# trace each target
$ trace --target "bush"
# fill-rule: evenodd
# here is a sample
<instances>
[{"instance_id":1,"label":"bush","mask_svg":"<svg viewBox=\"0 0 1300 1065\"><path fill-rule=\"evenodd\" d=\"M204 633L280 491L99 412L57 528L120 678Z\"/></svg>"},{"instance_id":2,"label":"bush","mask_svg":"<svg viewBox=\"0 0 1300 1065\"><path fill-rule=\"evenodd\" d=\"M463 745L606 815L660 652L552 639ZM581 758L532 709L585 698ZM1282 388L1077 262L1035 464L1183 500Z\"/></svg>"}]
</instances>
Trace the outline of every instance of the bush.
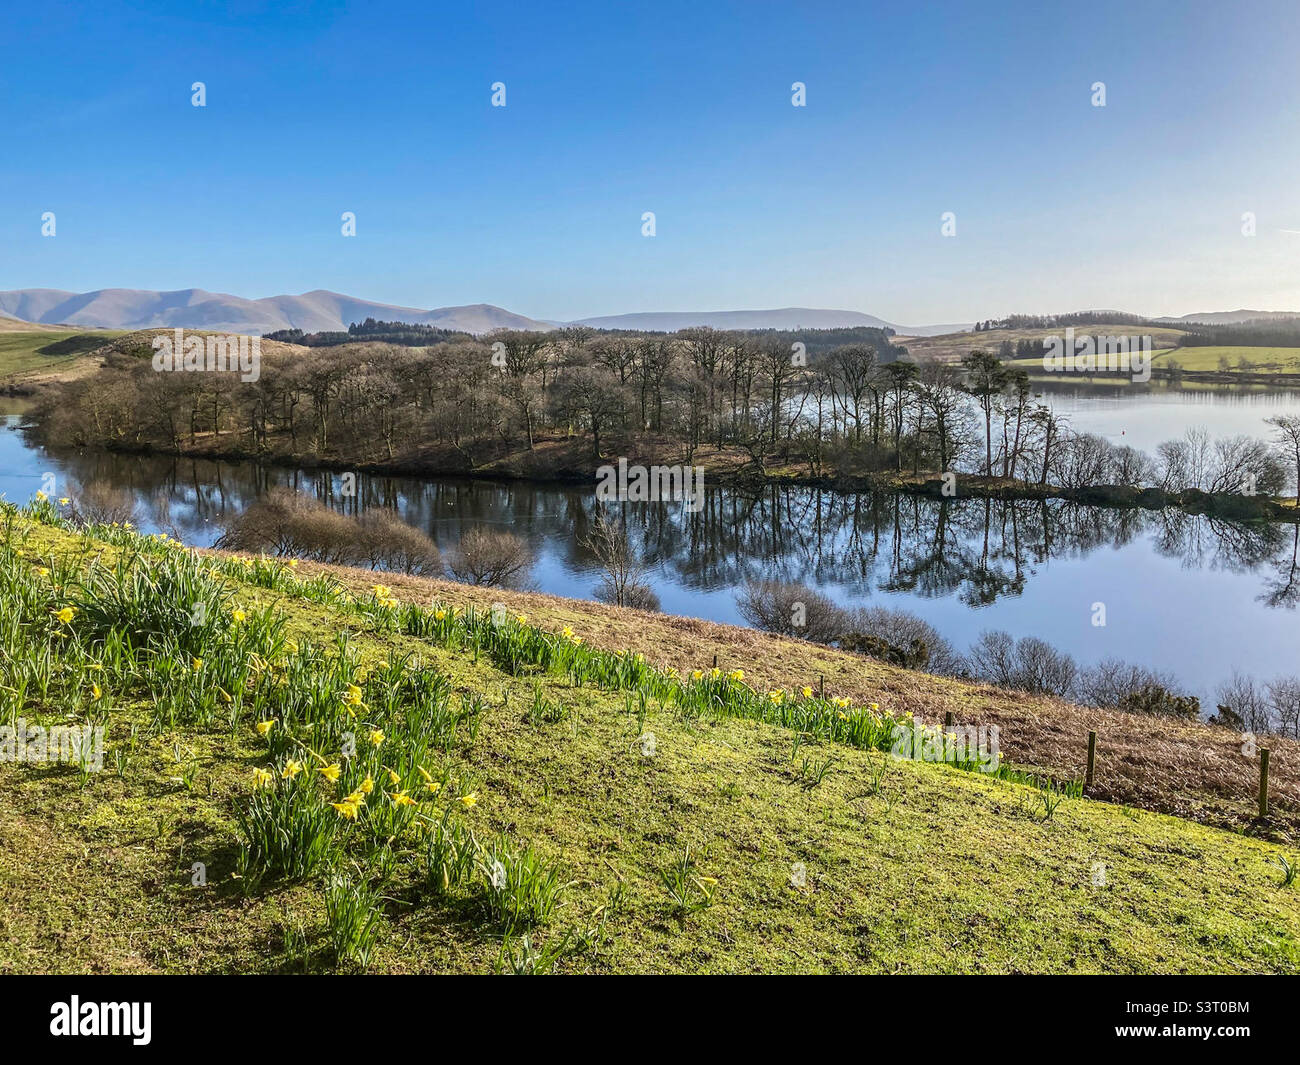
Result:
<instances>
[{"instance_id":1,"label":"bush","mask_svg":"<svg viewBox=\"0 0 1300 1065\"><path fill-rule=\"evenodd\" d=\"M441 562L437 547L424 533L402 522L393 512L371 511L359 519L341 515L312 498L286 489L275 489L264 501L259 501L234 518L216 544L218 548L303 558L328 564L363 565L406 573L440 574Z\"/></svg>"},{"instance_id":2,"label":"bush","mask_svg":"<svg viewBox=\"0 0 1300 1065\"><path fill-rule=\"evenodd\" d=\"M1003 631L985 631L972 647L967 660L974 675L999 686L1039 694L1047 694L1065 697L1072 692L1078 672L1077 666L1071 656L1059 651L1038 637L1023 637L1018 641Z\"/></svg>"},{"instance_id":3,"label":"bush","mask_svg":"<svg viewBox=\"0 0 1300 1065\"><path fill-rule=\"evenodd\" d=\"M930 623L908 611L879 606L874 606L845 612L846 632L854 636L872 637L897 653L878 654L869 650L864 653L898 662L897 652L920 664L899 663L915 669L925 669L933 673L952 676L961 674L965 667L965 660L955 649ZM918 651L924 648L924 659L919 658ZM839 642L847 647L847 637Z\"/></svg>"},{"instance_id":4,"label":"bush","mask_svg":"<svg viewBox=\"0 0 1300 1065\"><path fill-rule=\"evenodd\" d=\"M1119 709L1128 712L1178 717L1193 720L1200 719L1200 703L1198 697L1176 695L1161 684L1150 684L1134 692L1127 694L1120 700Z\"/></svg>"},{"instance_id":5,"label":"bush","mask_svg":"<svg viewBox=\"0 0 1300 1065\"><path fill-rule=\"evenodd\" d=\"M526 575L533 565L534 557L531 547L520 537L506 532L479 527L468 530L449 554L447 567L458 580L478 585L501 585L514 583Z\"/></svg>"},{"instance_id":6,"label":"bush","mask_svg":"<svg viewBox=\"0 0 1300 1065\"><path fill-rule=\"evenodd\" d=\"M1076 683L1076 692L1080 701L1087 705L1117 709L1125 698L1153 686L1170 687L1176 682L1168 675L1113 658L1108 658L1082 670Z\"/></svg>"},{"instance_id":7,"label":"bush","mask_svg":"<svg viewBox=\"0 0 1300 1065\"><path fill-rule=\"evenodd\" d=\"M742 617L757 629L781 635L802 638L821 643L831 643L852 627L844 610L827 597L807 587L794 582L773 581L747 583L736 602Z\"/></svg>"}]
</instances>

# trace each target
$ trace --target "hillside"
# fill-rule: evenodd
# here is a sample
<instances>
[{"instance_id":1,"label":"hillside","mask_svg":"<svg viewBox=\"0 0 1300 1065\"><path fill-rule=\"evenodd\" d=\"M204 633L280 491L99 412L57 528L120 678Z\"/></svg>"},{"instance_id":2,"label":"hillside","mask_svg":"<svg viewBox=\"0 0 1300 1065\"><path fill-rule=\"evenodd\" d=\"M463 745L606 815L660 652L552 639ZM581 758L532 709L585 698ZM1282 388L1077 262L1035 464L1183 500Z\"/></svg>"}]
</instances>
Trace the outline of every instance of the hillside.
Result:
<instances>
[{"instance_id":1,"label":"hillside","mask_svg":"<svg viewBox=\"0 0 1300 1065\"><path fill-rule=\"evenodd\" d=\"M300 294L251 299L199 289L168 291L124 289L105 289L79 293L44 288L0 292L0 313L30 322L128 330L179 326L188 328L259 335L283 329L300 328L306 332L345 331L348 325L370 317L388 321L397 320L480 334L499 328L546 329L547 325L488 304L438 308L426 310L379 303L322 290Z\"/></svg>"},{"instance_id":2,"label":"hillside","mask_svg":"<svg viewBox=\"0 0 1300 1065\"><path fill-rule=\"evenodd\" d=\"M704 326L724 330L760 330L831 329L861 327L893 329L897 332L924 335L958 332L970 326L953 324L916 327L898 326L872 315L854 311L804 308L781 308L762 310L677 312L644 312L587 318L571 323L601 329L612 329L671 332L692 327Z\"/></svg>"},{"instance_id":3,"label":"hillside","mask_svg":"<svg viewBox=\"0 0 1300 1065\"><path fill-rule=\"evenodd\" d=\"M90 372L99 365L98 351L122 335L116 331L83 332L72 328L37 327L29 323L0 320L0 388L16 386L30 388L55 379L65 380Z\"/></svg>"},{"instance_id":4,"label":"hillside","mask_svg":"<svg viewBox=\"0 0 1300 1065\"><path fill-rule=\"evenodd\" d=\"M913 727L882 680L898 687L900 671L827 672L827 693L764 690L768 674L806 671L805 644L771 640L725 647L715 676L708 651L717 629L583 604L462 588L461 596L502 602L497 618L428 597L427 586L356 588L360 572L313 573L286 563L207 556L112 528L79 535L48 502L0 516L0 716L36 723L104 722L104 771L45 764L0 764L8 816L0 821L0 972L456 971L661 972L1294 972L1300 969L1300 888L1281 886L1277 845L1201 825L932 762L891 758L883 749ZM514 608L532 602L573 615L570 626ZM654 664L666 657L691 667L675 676ZM933 679L912 674L911 684L953 694Z\"/></svg>"},{"instance_id":5,"label":"hillside","mask_svg":"<svg viewBox=\"0 0 1300 1065\"><path fill-rule=\"evenodd\" d=\"M1014 344L1021 340L1047 339L1064 335L1064 328L1044 329L1005 329L921 337L898 335L893 342L907 347L909 360L917 361L936 360L946 362L956 362L971 351L981 349L997 354L1003 342ZM1152 350L1176 347L1185 331L1180 329L1143 326L1139 327L1131 324L1100 324L1075 327L1075 336L1094 335L1105 336L1152 335Z\"/></svg>"}]
</instances>

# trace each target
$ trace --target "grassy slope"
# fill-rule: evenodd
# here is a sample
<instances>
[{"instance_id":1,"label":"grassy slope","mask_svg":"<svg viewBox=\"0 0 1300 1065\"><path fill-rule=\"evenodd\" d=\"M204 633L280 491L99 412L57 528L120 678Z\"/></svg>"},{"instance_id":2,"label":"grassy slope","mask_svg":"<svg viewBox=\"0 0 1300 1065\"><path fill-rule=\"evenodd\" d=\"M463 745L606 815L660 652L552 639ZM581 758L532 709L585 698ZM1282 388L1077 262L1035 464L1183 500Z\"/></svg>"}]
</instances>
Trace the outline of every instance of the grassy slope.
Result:
<instances>
[{"instance_id":1,"label":"grassy slope","mask_svg":"<svg viewBox=\"0 0 1300 1065\"><path fill-rule=\"evenodd\" d=\"M400 598L425 604L434 598L458 606L487 608L497 601L554 631L569 625L590 644L612 650L635 647L653 662L683 671L710 666L715 655L722 669L742 667L758 689L817 687L824 677L828 691L912 714L928 721L940 721L951 711L957 724L998 725L1004 756L1017 765L1048 772L1058 779L1081 779L1086 769L1088 731L1099 733L1094 797L1267 835L1286 843L1300 834L1300 742L1271 736L1270 789L1272 820L1268 826L1255 823L1258 760L1243 755L1238 733L1204 724L1077 706L1057 699L1009 692L987 685L927 675L824 646L702 620L605 606L539 593L477 588L449 581L393 575L385 577ZM303 574L327 569L357 593L364 592L375 580L370 570L306 565Z\"/></svg>"},{"instance_id":2,"label":"grassy slope","mask_svg":"<svg viewBox=\"0 0 1300 1065\"><path fill-rule=\"evenodd\" d=\"M1064 328L1052 329L1007 329L976 333L966 332L931 337L895 338L895 342L907 346L909 359L916 361L935 359L952 362L958 361L972 350L983 350L997 353L1003 341L1008 341L1014 344L1021 339L1041 339L1064 336ZM1154 348L1172 347L1183 334L1182 330L1160 327L1139 327L1121 324L1074 326L1076 338L1086 335L1102 336L1151 335Z\"/></svg>"},{"instance_id":3,"label":"grassy slope","mask_svg":"<svg viewBox=\"0 0 1300 1065\"><path fill-rule=\"evenodd\" d=\"M1207 346L1203 347L1156 347L1152 352L1152 363L1154 368L1162 368L1175 361L1181 369L1196 372L1209 371L1220 372L1220 359L1226 357L1230 364L1226 372L1237 373L1300 373L1300 348L1290 347ZM1032 372L1043 372L1042 359L1013 359L1010 364L1024 368ZM1238 361L1244 358L1248 364L1242 367ZM1070 365L1073 360L1067 359L1065 364Z\"/></svg>"},{"instance_id":4,"label":"grassy slope","mask_svg":"<svg viewBox=\"0 0 1300 1065\"><path fill-rule=\"evenodd\" d=\"M34 382L86 372L96 364L88 355L109 341L122 335L122 331L75 330L63 327L55 328L42 327L12 328L12 322L0 331L0 385Z\"/></svg>"},{"instance_id":5,"label":"grassy slope","mask_svg":"<svg viewBox=\"0 0 1300 1065\"><path fill-rule=\"evenodd\" d=\"M1226 357L1230 362L1229 372L1263 372L1300 373L1300 347L1205 346L1180 348L1156 353L1153 364L1158 367L1170 361L1176 361L1182 369L1192 371L1218 371L1220 359ZM1249 362L1247 367L1238 367L1238 361L1243 358Z\"/></svg>"},{"instance_id":6,"label":"grassy slope","mask_svg":"<svg viewBox=\"0 0 1300 1065\"><path fill-rule=\"evenodd\" d=\"M569 971L1014 971L1051 972L1295 971L1300 968L1300 888L1281 889L1267 861L1276 847L1185 821L1083 800L1066 802L1048 822L1034 814L1036 791L939 766L896 761L877 753L827 745L838 764L820 788L801 789L790 762L790 732L734 718L690 723L652 707L645 727L658 738L653 759L641 756L637 721L623 711L623 697L544 678L544 688L575 711L567 722L529 725L519 712L532 682L409 637L385 633L357 637L366 659L376 662L393 649L412 652L449 674L456 689L484 694L492 705L475 743L452 754L453 772L472 781L482 801L467 817L477 831L505 830L562 863L571 881L563 907L534 938L545 942L597 910L616 881L627 893L605 952L564 962ZM251 768L265 763L264 745L246 724L237 734L181 729L137 737L136 753L124 776L104 771L81 788L75 770L0 765L7 816L0 820L0 971L259 971L331 965L319 946L324 917L319 884L274 887L246 899L234 888L232 809L248 795ZM499 954L500 939L482 923L473 895L449 902L430 899L404 865L387 888L386 923L371 968L382 971L487 971ZM694 848L700 873L718 880L714 905L679 920L667 914L660 875L686 844ZM299 639L357 623L312 603L245 587L237 598L276 604ZM70 546L69 535L42 527L30 531L25 557L47 563ZM145 706L115 707L107 751L124 745L129 722L146 720ZM314 951L304 963L287 955L284 929L301 927ZM182 784L176 754L199 765L191 788ZM209 886L190 886L193 861L208 864ZM874 795L868 774L886 763L884 789ZM807 887L791 886L792 865L807 865ZM1105 863L1106 884L1094 887L1095 863Z\"/></svg>"}]
</instances>

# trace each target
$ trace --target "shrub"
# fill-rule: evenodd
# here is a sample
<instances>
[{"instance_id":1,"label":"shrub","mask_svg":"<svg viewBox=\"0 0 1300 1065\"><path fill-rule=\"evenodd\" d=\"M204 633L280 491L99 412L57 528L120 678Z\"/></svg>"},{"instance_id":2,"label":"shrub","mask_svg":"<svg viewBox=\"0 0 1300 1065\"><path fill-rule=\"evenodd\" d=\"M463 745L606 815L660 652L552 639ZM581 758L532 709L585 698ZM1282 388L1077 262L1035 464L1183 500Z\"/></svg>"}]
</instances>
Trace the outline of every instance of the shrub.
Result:
<instances>
[{"instance_id":1,"label":"shrub","mask_svg":"<svg viewBox=\"0 0 1300 1065\"><path fill-rule=\"evenodd\" d=\"M534 559L532 549L521 537L501 531L482 528L474 528L465 533L449 554L447 564L450 571L458 580L477 585L503 585L517 582L531 569Z\"/></svg>"},{"instance_id":2,"label":"shrub","mask_svg":"<svg viewBox=\"0 0 1300 1065\"><path fill-rule=\"evenodd\" d=\"M737 603L741 615L753 626L764 631L826 643L832 642L851 627L844 610L827 597L801 584L783 581L760 581L747 584L738 598Z\"/></svg>"},{"instance_id":3,"label":"shrub","mask_svg":"<svg viewBox=\"0 0 1300 1065\"><path fill-rule=\"evenodd\" d=\"M442 572L439 551L426 534L406 524L390 511L375 510L355 519L341 514L312 498L288 489L276 489L233 519L216 544L217 548L299 557L330 564L363 565L406 573L433 574Z\"/></svg>"},{"instance_id":4,"label":"shrub","mask_svg":"<svg viewBox=\"0 0 1300 1065\"><path fill-rule=\"evenodd\" d=\"M1200 717L1200 703L1198 697L1177 695L1160 684L1150 684L1126 695L1120 700L1119 709L1129 712L1179 717L1195 720Z\"/></svg>"}]
</instances>

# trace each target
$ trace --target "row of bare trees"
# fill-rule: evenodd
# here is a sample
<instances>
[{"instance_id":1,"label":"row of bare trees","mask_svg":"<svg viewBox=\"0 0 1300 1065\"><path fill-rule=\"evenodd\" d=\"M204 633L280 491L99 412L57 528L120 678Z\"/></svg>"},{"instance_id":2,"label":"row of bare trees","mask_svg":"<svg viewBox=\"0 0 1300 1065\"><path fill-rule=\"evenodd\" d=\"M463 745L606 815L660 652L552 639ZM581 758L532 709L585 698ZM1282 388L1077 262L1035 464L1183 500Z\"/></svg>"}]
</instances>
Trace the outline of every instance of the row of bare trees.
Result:
<instances>
[{"instance_id":1,"label":"row of bare trees","mask_svg":"<svg viewBox=\"0 0 1300 1065\"><path fill-rule=\"evenodd\" d=\"M783 334L690 329L671 334L602 333L576 327L549 332L501 331L479 341L456 340L421 349L374 343L308 349L270 346L255 382L215 372L155 372L148 359L114 354L98 374L65 384L42 404L38 421L48 443L300 458L355 463L405 462L430 468L470 470L506 455L523 455L532 473L557 473L556 463L595 462L612 453L635 453L694 463L704 455L732 448L761 472L772 463L805 464L812 475L954 471L1072 487L1107 484L1271 493L1294 481L1300 462L1300 419L1277 419L1281 449L1244 437L1212 442L1202 433L1163 446L1155 457L1071 430L1060 416L1035 399L1027 374L986 352L972 352L961 365L909 362L882 331L876 342L839 345L807 356ZM538 453L543 440L580 444L557 455Z\"/></svg>"}]
</instances>

